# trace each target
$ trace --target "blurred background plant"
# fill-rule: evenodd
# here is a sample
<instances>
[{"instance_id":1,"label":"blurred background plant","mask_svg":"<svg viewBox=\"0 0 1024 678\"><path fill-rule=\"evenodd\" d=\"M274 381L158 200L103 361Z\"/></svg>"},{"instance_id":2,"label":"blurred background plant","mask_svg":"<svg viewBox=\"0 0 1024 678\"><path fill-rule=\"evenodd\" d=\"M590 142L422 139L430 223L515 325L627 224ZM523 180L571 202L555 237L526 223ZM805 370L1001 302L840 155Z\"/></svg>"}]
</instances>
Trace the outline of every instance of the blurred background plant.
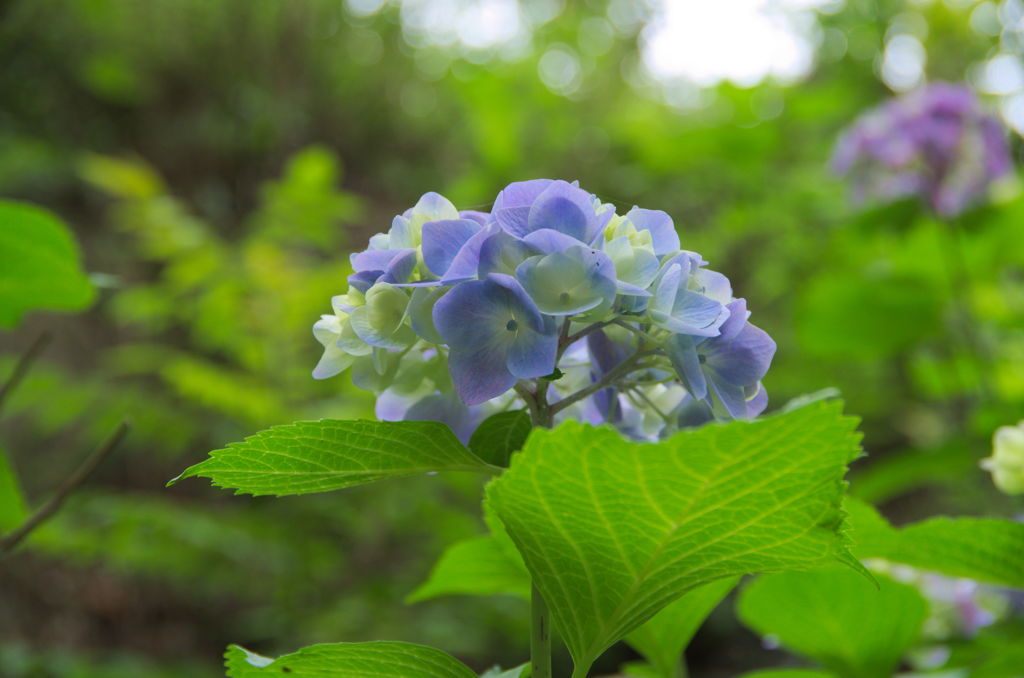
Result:
<instances>
[{"instance_id":1,"label":"blurred background plant","mask_svg":"<svg viewBox=\"0 0 1024 678\"><path fill-rule=\"evenodd\" d=\"M443 646L478 668L523 656L523 604L517 599L447 598L401 608L394 604L417 587L445 546L483 531L470 514L480 491L477 480L459 477L277 501L233 499L195 483L165 491L164 482L213 448L274 424L305 418L372 416L372 402L343 378L317 383L308 376L321 352L309 330L331 295L343 291L348 254L428 190L438 190L460 205L485 207L508 181L541 176L575 179L625 210L636 202L672 213L686 248L699 251L742 290L780 348L766 383L773 409L804 392L835 386L863 421L869 458L855 465L851 494L881 507L896 524L939 513L1012 516L1021 504L997 492L979 466L996 427L1017 422L1024 405L1024 203L1015 171L951 229L912 200L856 207L827 166L838 136L860 112L928 80L968 81L1011 130L1015 160L1024 123L1024 5L1018 0L797 0L738 3L521 0L222 0L32 0L11 0L0 9L0 194L46 206L72 224L99 295L79 316L36 313L0 336L0 374L7 374L34 339L48 331L55 339L5 406L0 432L29 504L36 504L64 477L82 447L100 443L122 418L134 423L123 449L16 555L0 562L0 676L215 676L224 644L235 641L271 654L319 641L395 638ZM784 661L722 608L698 635L688 657L694 675L723 676ZM606 671L635 656L625 647L606 657Z\"/></svg>"}]
</instances>

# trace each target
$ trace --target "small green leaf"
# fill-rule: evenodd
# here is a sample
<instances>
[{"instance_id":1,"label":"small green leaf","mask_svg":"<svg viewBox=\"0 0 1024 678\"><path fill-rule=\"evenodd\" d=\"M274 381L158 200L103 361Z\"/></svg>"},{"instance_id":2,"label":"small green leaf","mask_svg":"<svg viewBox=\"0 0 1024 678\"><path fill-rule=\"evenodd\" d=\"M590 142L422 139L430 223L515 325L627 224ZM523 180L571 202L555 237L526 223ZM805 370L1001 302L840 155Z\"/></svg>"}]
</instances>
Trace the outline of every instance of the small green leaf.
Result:
<instances>
[{"instance_id":1,"label":"small green leaf","mask_svg":"<svg viewBox=\"0 0 1024 678\"><path fill-rule=\"evenodd\" d=\"M669 678L677 676L683 653L693 636L707 617L721 601L738 584L738 578L732 577L715 581L690 591L666 607L626 637L626 641L649 661L661 677Z\"/></svg>"},{"instance_id":2,"label":"small green leaf","mask_svg":"<svg viewBox=\"0 0 1024 678\"><path fill-rule=\"evenodd\" d=\"M471 451L485 461L496 466L507 467L511 455L522 448L532 428L530 417L524 410L497 413L484 420L472 435L468 444Z\"/></svg>"},{"instance_id":3,"label":"small green leaf","mask_svg":"<svg viewBox=\"0 0 1024 678\"><path fill-rule=\"evenodd\" d=\"M379 641L377 642L321 644L307 647L275 659L260 656L236 645L230 645L224 657L228 678L259 678L265 676L285 676L295 678L478 678L473 671L447 653L430 647L401 642Z\"/></svg>"},{"instance_id":4,"label":"small green leaf","mask_svg":"<svg viewBox=\"0 0 1024 678\"><path fill-rule=\"evenodd\" d=\"M21 525L27 514L25 504L20 490L18 481L10 464L5 451L0 447L0 535Z\"/></svg>"},{"instance_id":5,"label":"small green leaf","mask_svg":"<svg viewBox=\"0 0 1024 678\"><path fill-rule=\"evenodd\" d=\"M94 293L93 286L80 267L78 248L69 229L51 213L35 206L0 199L0 327L11 327L17 324L25 312L37 309L45 309L70 311L83 309L91 303Z\"/></svg>"},{"instance_id":6,"label":"small green leaf","mask_svg":"<svg viewBox=\"0 0 1024 678\"><path fill-rule=\"evenodd\" d=\"M276 426L209 454L210 458L187 469L168 484L193 476L209 477L214 485L254 495L295 495L335 490L386 479L443 471L473 471L491 473L497 470L474 455L462 445L447 426L438 422L420 421L390 422L322 420Z\"/></svg>"},{"instance_id":7,"label":"small green leaf","mask_svg":"<svg viewBox=\"0 0 1024 678\"><path fill-rule=\"evenodd\" d=\"M715 580L756 571L814 567L850 557L841 536L843 480L847 464L860 454L854 419L841 416L841 402L816 402L793 412L759 421L712 425L680 433L658 444L628 442L613 430L567 422L553 430L534 430L521 453L514 455L510 469L488 485L488 501L502 521L552 611L554 622L572 654L580 676L605 649L688 591Z\"/></svg>"},{"instance_id":8,"label":"small green leaf","mask_svg":"<svg viewBox=\"0 0 1024 678\"><path fill-rule=\"evenodd\" d=\"M529 576L521 560L517 562L489 535L459 542L448 548L436 564L427 581L407 597L407 602L417 602L445 595L479 595L510 594L528 597L530 590Z\"/></svg>"},{"instance_id":9,"label":"small green leaf","mask_svg":"<svg viewBox=\"0 0 1024 678\"><path fill-rule=\"evenodd\" d=\"M876 557L952 576L963 577L991 583L1024 588L1024 524L1006 520L977 518L934 518L898 529L891 526L871 505L848 497L845 507L849 514L850 536L854 544L853 551L860 558Z\"/></svg>"},{"instance_id":10,"label":"small green leaf","mask_svg":"<svg viewBox=\"0 0 1024 678\"><path fill-rule=\"evenodd\" d=\"M787 572L762 576L744 589L738 601L738 616L749 627L761 634L775 636L787 649L817 661L829 670L850 678L890 678L903 655L918 638L928 612L927 602L914 587L877 575L877 588L858 574L848 569L829 568L806 572Z\"/></svg>"}]
</instances>

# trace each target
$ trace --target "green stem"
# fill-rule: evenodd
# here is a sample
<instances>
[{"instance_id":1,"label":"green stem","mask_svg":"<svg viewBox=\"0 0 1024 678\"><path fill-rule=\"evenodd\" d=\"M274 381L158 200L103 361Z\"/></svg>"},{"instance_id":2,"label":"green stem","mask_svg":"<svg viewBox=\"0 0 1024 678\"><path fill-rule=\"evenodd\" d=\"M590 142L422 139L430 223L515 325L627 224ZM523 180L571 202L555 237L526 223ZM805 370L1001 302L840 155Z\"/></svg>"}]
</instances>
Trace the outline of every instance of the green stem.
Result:
<instances>
[{"instance_id":1,"label":"green stem","mask_svg":"<svg viewBox=\"0 0 1024 678\"><path fill-rule=\"evenodd\" d=\"M531 591L531 658L532 678L551 678L552 674L551 665L551 647L550 614L546 603L534 584Z\"/></svg>"}]
</instances>

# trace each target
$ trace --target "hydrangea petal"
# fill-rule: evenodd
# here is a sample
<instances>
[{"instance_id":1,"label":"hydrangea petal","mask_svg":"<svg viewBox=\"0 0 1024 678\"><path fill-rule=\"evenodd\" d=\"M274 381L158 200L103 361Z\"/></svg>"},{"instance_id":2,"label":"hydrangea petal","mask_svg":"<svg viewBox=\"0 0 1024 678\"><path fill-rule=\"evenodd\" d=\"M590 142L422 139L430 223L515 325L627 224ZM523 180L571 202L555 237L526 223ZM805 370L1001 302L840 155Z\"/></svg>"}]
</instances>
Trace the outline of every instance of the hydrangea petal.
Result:
<instances>
[{"instance_id":1,"label":"hydrangea petal","mask_svg":"<svg viewBox=\"0 0 1024 678\"><path fill-rule=\"evenodd\" d=\"M587 311L604 303L610 304L616 293L614 267L610 259L602 252L578 245L563 252L555 252L547 255L532 257L523 262L516 270L516 277L541 311L551 315L570 315Z\"/></svg>"},{"instance_id":2,"label":"hydrangea petal","mask_svg":"<svg viewBox=\"0 0 1024 678\"><path fill-rule=\"evenodd\" d=\"M433 309L439 299L450 290L446 287L434 287L432 288L420 288L413 291L408 310L411 329L421 338L431 343L440 344L444 343L434 324L433 317Z\"/></svg>"},{"instance_id":3,"label":"hydrangea petal","mask_svg":"<svg viewBox=\"0 0 1024 678\"><path fill-rule=\"evenodd\" d=\"M492 273L498 273L510 275L514 274L516 267L529 257L537 254L536 250L528 245L523 241L510 235L502 230L485 239L480 248L477 274L481 279Z\"/></svg>"},{"instance_id":4,"label":"hydrangea petal","mask_svg":"<svg viewBox=\"0 0 1024 678\"><path fill-rule=\"evenodd\" d=\"M467 405L477 405L501 395L510 389L517 380L508 369L506 363L507 347L493 343L484 343L474 349L462 350L452 350L449 356L449 366L453 383L460 399Z\"/></svg>"},{"instance_id":5,"label":"hydrangea petal","mask_svg":"<svg viewBox=\"0 0 1024 678\"><path fill-rule=\"evenodd\" d=\"M583 245L581 241L567 234L548 228L544 228L529 233L522 238L522 242L528 245L532 248L542 253L547 254L564 251L571 247L575 247Z\"/></svg>"},{"instance_id":6,"label":"hydrangea petal","mask_svg":"<svg viewBox=\"0 0 1024 678\"><path fill-rule=\"evenodd\" d=\"M589 242L593 237L593 228L596 216L593 211L593 207L589 194L582 190L563 181L553 181L531 205L528 220L528 228L530 232L542 229L550 229L558 231L584 242Z\"/></svg>"},{"instance_id":7,"label":"hydrangea petal","mask_svg":"<svg viewBox=\"0 0 1024 678\"><path fill-rule=\"evenodd\" d=\"M698 353L695 340L691 336L677 334L670 337L666 343L665 350L682 384L693 397L699 400L705 398L707 394L707 382Z\"/></svg>"},{"instance_id":8,"label":"hydrangea petal","mask_svg":"<svg viewBox=\"0 0 1024 678\"><path fill-rule=\"evenodd\" d=\"M737 386L745 386L758 382L767 373L776 350L776 344L766 332L748 322L743 327L738 334L728 341L714 342L707 354L706 365L709 370L713 370L716 379Z\"/></svg>"},{"instance_id":9,"label":"hydrangea petal","mask_svg":"<svg viewBox=\"0 0 1024 678\"><path fill-rule=\"evenodd\" d=\"M650 231L655 254L659 256L678 251L680 247L680 240L672 219L666 212L659 210L650 210L634 206L626 215L627 219L635 225L637 229Z\"/></svg>"},{"instance_id":10,"label":"hydrangea petal","mask_svg":"<svg viewBox=\"0 0 1024 678\"><path fill-rule=\"evenodd\" d=\"M422 246L423 260L428 270L438 276L444 276L458 253L470 238L481 230L481 225L475 221L466 219L430 221L423 225L422 234Z\"/></svg>"},{"instance_id":11,"label":"hydrangea petal","mask_svg":"<svg viewBox=\"0 0 1024 678\"><path fill-rule=\"evenodd\" d=\"M477 277L480 264L481 250L485 242L492 236L499 232L496 226L483 228L470 237L457 253L446 273L442 278L443 284L452 284L472 279Z\"/></svg>"},{"instance_id":12,"label":"hydrangea petal","mask_svg":"<svg viewBox=\"0 0 1024 678\"><path fill-rule=\"evenodd\" d=\"M546 376L552 373L556 367L557 344L557 327L553 318L545 316L543 332L537 332L525 325L519 327L509 349L507 363L508 370L518 379L534 378Z\"/></svg>"}]
</instances>

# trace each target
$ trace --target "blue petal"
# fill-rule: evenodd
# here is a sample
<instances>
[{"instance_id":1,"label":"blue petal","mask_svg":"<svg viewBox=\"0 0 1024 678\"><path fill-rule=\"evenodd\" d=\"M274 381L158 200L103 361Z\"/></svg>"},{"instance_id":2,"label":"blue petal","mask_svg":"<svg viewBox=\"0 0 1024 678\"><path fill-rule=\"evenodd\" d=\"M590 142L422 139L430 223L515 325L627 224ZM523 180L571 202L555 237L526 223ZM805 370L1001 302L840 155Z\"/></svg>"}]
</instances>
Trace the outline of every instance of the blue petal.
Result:
<instances>
[{"instance_id":1,"label":"blue petal","mask_svg":"<svg viewBox=\"0 0 1024 678\"><path fill-rule=\"evenodd\" d=\"M649 210L634 206L625 216L640 230L650 231L655 254L659 256L680 250L680 240L671 218L666 212L659 210Z\"/></svg>"},{"instance_id":2,"label":"blue petal","mask_svg":"<svg viewBox=\"0 0 1024 678\"><path fill-rule=\"evenodd\" d=\"M593 309L603 304L611 305L616 293L614 267L609 257L602 252L579 245L565 251L529 258L516 268L516 276L542 312L551 315L572 315Z\"/></svg>"},{"instance_id":3,"label":"blue petal","mask_svg":"<svg viewBox=\"0 0 1024 678\"><path fill-rule=\"evenodd\" d=\"M386 249L384 250L368 250L350 255L350 261L354 272L373 271L384 271L394 258L400 255L407 250L399 249Z\"/></svg>"},{"instance_id":4,"label":"blue petal","mask_svg":"<svg viewBox=\"0 0 1024 678\"><path fill-rule=\"evenodd\" d=\"M683 385L692 396L697 399L704 399L707 394L707 381L703 371L697 349L696 343L692 337L685 335L677 334L670 337L665 345L665 349L672 364Z\"/></svg>"},{"instance_id":5,"label":"blue petal","mask_svg":"<svg viewBox=\"0 0 1024 678\"><path fill-rule=\"evenodd\" d=\"M543 253L547 254L555 252L564 252L567 248L585 245L581 241L573 237L552 229L544 228L532 232L523 237L522 241L531 247Z\"/></svg>"},{"instance_id":6,"label":"blue petal","mask_svg":"<svg viewBox=\"0 0 1024 678\"><path fill-rule=\"evenodd\" d=\"M611 340L602 329L589 334L586 338L586 344L590 355L592 368L597 376L602 376L613 369L627 358L627 349L620 344Z\"/></svg>"},{"instance_id":7,"label":"blue petal","mask_svg":"<svg viewBox=\"0 0 1024 678\"><path fill-rule=\"evenodd\" d=\"M549 179L535 179L511 183L499 193L494 202L492 211L497 212L505 209L525 206L529 207L544 190L554 181Z\"/></svg>"},{"instance_id":8,"label":"blue petal","mask_svg":"<svg viewBox=\"0 0 1024 678\"><path fill-rule=\"evenodd\" d=\"M506 367L506 347L484 343L468 349L452 349L449 355L449 366L452 380L459 398L467 405L477 405L503 394L511 388L517 380Z\"/></svg>"},{"instance_id":9,"label":"blue petal","mask_svg":"<svg viewBox=\"0 0 1024 678\"><path fill-rule=\"evenodd\" d=\"M383 274L383 270L369 270L352 273L347 279L349 286L365 294L377 281ZM351 308L346 308L345 312L351 312Z\"/></svg>"},{"instance_id":10,"label":"blue petal","mask_svg":"<svg viewBox=\"0 0 1024 678\"><path fill-rule=\"evenodd\" d=\"M520 379L543 377L554 372L557 350L557 326L553 318L544 315L544 327L542 332L537 332L526 326L520 326L508 351L507 367L514 376Z\"/></svg>"},{"instance_id":11,"label":"blue petal","mask_svg":"<svg viewBox=\"0 0 1024 678\"><path fill-rule=\"evenodd\" d=\"M387 283L407 283L416 267L418 255L416 249L404 249L396 251L399 253L386 267L379 281Z\"/></svg>"},{"instance_id":12,"label":"blue petal","mask_svg":"<svg viewBox=\"0 0 1024 678\"><path fill-rule=\"evenodd\" d=\"M486 212L474 210L463 210L459 212L459 217L463 219L469 219L477 222L482 226L486 225L493 220L492 215Z\"/></svg>"},{"instance_id":13,"label":"blue petal","mask_svg":"<svg viewBox=\"0 0 1024 678\"><path fill-rule=\"evenodd\" d=\"M586 192L563 181L555 181L536 199L530 209L528 220L528 228L530 232L546 228L558 231L584 242L589 242L595 234L591 228L596 220L592 200Z\"/></svg>"},{"instance_id":14,"label":"blue petal","mask_svg":"<svg viewBox=\"0 0 1024 678\"><path fill-rule=\"evenodd\" d=\"M507 232L520 237L529 232L528 219L531 205L544 190L553 182L548 179L533 180L513 183L509 185L499 193L493 205L492 212L497 223Z\"/></svg>"},{"instance_id":15,"label":"blue petal","mask_svg":"<svg viewBox=\"0 0 1024 678\"><path fill-rule=\"evenodd\" d=\"M436 331L452 349L470 349L488 341L490 337L500 336L511 318L510 309L512 305L509 291L490 280L461 282L436 302L432 314Z\"/></svg>"},{"instance_id":16,"label":"blue petal","mask_svg":"<svg viewBox=\"0 0 1024 678\"><path fill-rule=\"evenodd\" d=\"M512 306L521 319L525 319L527 323L534 331L542 333L547 330L547 322L533 301L516 278L510 275L496 273L492 273L487 276L488 281L494 282L512 294L515 301Z\"/></svg>"},{"instance_id":17,"label":"blue petal","mask_svg":"<svg viewBox=\"0 0 1024 678\"><path fill-rule=\"evenodd\" d=\"M500 231L490 236L482 243L479 254L478 277L483 279L490 273L514 274L516 267L529 257L534 255L538 252L520 240L505 232Z\"/></svg>"},{"instance_id":18,"label":"blue petal","mask_svg":"<svg viewBox=\"0 0 1024 678\"><path fill-rule=\"evenodd\" d=\"M741 387L726 383L713 377L710 380L710 391L714 396L713 410L724 409L728 416L734 419L748 419L748 410L745 390Z\"/></svg>"},{"instance_id":19,"label":"blue petal","mask_svg":"<svg viewBox=\"0 0 1024 678\"><path fill-rule=\"evenodd\" d=\"M491 237L500 232L495 224L480 230L467 240L453 260L450 267L442 278L442 282L449 284L470 280L478 276L482 245Z\"/></svg>"},{"instance_id":20,"label":"blue petal","mask_svg":"<svg viewBox=\"0 0 1024 678\"><path fill-rule=\"evenodd\" d=\"M742 329L729 341L710 341L706 359L706 367L714 373L715 378L725 383L740 387L748 386L757 382L767 373L776 349L776 344L764 330L746 322Z\"/></svg>"},{"instance_id":21,"label":"blue petal","mask_svg":"<svg viewBox=\"0 0 1024 678\"><path fill-rule=\"evenodd\" d=\"M481 225L475 221L466 219L433 221L425 223L422 230L422 245L423 259L426 266L431 272L438 276L444 276L448 270L459 251L473 235L481 230Z\"/></svg>"}]
</instances>

